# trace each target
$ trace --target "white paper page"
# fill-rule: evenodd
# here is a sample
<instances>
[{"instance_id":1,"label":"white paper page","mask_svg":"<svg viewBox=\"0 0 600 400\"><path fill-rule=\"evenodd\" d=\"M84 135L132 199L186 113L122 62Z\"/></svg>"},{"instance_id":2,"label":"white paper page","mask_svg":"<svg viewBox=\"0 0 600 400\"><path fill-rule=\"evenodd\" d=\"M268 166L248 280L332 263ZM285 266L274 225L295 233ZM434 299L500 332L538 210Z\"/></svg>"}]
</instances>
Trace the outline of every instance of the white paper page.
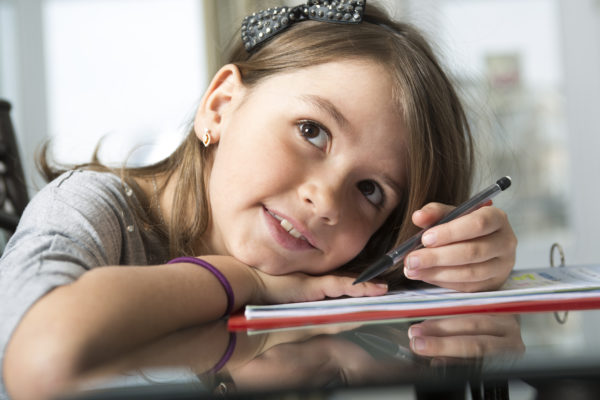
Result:
<instances>
[{"instance_id":1,"label":"white paper page","mask_svg":"<svg viewBox=\"0 0 600 400\"><path fill-rule=\"evenodd\" d=\"M519 295L501 298L495 297L462 299L456 300L451 300L433 303L429 302L411 303L364 304L339 307L332 309L328 307L316 307L276 310L252 310L249 317L246 310L246 317L250 319L269 318L302 317L300 316L316 316L362 312L383 311L422 310L434 308L448 308L477 305L507 303L525 301L560 300L590 298L596 298L600 297L600 290L593 290L595 291L567 292L533 294Z\"/></svg>"},{"instance_id":2,"label":"white paper page","mask_svg":"<svg viewBox=\"0 0 600 400\"><path fill-rule=\"evenodd\" d=\"M466 293L435 287L391 292L383 296L354 298L344 298L311 302L293 303L265 306L247 306L245 314L247 319L318 315L327 315L361 311L402 310L447 307L476 304L490 304L511 301L555 299L563 298L596 297L600 296L600 281L600 265L579 267L549 268L513 271L505 284L499 290L486 292Z\"/></svg>"}]
</instances>

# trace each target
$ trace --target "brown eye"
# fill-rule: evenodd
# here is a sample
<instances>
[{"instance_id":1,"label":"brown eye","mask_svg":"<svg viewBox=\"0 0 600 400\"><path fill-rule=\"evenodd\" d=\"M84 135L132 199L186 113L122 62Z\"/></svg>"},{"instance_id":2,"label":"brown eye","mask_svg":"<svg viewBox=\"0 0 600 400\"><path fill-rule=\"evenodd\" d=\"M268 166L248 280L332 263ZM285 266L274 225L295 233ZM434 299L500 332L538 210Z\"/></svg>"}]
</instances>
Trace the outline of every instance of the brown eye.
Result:
<instances>
[{"instance_id":1,"label":"brown eye","mask_svg":"<svg viewBox=\"0 0 600 400\"><path fill-rule=\"evenodd\" d=\"M329 139L329 135L327 131L316 123L306 121L299 124L298 126L301 136L307 141L316 147L322 150L326 150Z\"/></svg>"},{"instance_id":2,"label":"brown eye","mask_svg":"<svg viewBox=\"0 0 600 400\"><path fill-rule=\"evenodd\" d=\"M307 138L315 138L319 133L319 128L316 126L309 123L303 123L300 128L303 136Z\"/></svg>"},{"instance_id":3,"label":"brown eye","mask_svg":"<svg viewBox=\"0 0 600 400\"><path fill-rule=\"evenodd\" d=\"M383 203L384 197L383 192L380 186L376 182L369 180L360 181L357 186L361 192L367 199L370 202L376 206L380 207Z\"/></svg>"}]
</instances>

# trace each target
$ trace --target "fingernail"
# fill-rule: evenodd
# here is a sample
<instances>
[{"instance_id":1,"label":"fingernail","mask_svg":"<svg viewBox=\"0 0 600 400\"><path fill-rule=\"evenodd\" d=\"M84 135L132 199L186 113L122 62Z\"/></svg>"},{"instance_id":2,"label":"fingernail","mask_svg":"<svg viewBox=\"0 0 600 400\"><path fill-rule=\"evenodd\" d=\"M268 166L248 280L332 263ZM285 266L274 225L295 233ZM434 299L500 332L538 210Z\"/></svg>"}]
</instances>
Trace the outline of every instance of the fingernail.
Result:
<instances>
[{"instance_id":1,"label":"fingernail","mask_svg":"<svg viewBox=\"0 0 600 400\"><path fill-rule=\"evenodd\" d=\"M377 288L378 287L387 289L388 288L388 284L386 283L376 283Z\"/></svg>"},{"instance_id":2,"label":"fingernail","mask_svg":"<svg viewBox=\"0 0 600 400\"><path fill-rule=\"evenodd\" d=\"M412 339L415 337L422 336L422 329L420 326L416 325L409 327L408 334L409 338Z\"/></svg>"},{"instance_id":3,"label":"fingernail","mask_svg":"<svg viewBox=\"0 0 600 400\"><path fill-rule=\"evenodd\" d=\"M421 240L424 246L431 246L435 244L437 238L437 234L434 232L427 232L422 236Z\"/></svg>"},{"instance_id":4,"label":"fingernail","mask_svg":"<svg viewBox=\"0 0 600 400\"><path fill-rule=\"evenodd\" d=\"M418 256L409 256L405 261L405 267L409 269L410 270L414 270L419 268L420 264L420 260Z\"/></svg>"},{"instance_id":5,"label":"fingernail","mask_svg":"<svg viewBox=\"0 0 600 400\"><path fill-rule=\"evenodd\" d=\"M410 278L414 278L418 276L418 271L413 269L407 268L405 266L404 271L404 273L406 277Z\"/></svg>"},{"instance_id":6,"label":"fingernail","mask_svg":"<svg viewBox=\"0 0 600 400\"><path fill-rule=\"evenodd\" d=\"M411 339L411 347L416 351L421 351L425 350L426 344L426 340L420 337L415 337Z\"/></svg>"}]
</instances>

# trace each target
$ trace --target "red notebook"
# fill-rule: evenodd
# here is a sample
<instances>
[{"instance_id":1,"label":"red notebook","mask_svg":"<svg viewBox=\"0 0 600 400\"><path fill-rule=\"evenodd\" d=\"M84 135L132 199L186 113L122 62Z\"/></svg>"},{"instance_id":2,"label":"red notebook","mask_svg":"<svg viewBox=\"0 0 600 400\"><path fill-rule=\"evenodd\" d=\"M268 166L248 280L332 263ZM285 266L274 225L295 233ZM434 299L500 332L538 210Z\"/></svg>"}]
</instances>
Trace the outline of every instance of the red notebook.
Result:
<instances>
[{"instance_id":1,"label":"red notebook","mask_svg":"<svg viewBox=\"0 0 600 400\"><path fill-rule=\"evenodd\" d=\"M600 293L595 297L548 300L538 300L502 303L475 305L470 305L455 307L444 307L423 309L390 311L367 311L351 313L309 316L286 317L247 319L242 312L231 316L228 322L229 330L235 331L244 330L260 330L344 322L353 322L410 318L441 316L477 313L514 313L539 312L596 309L600 309Z\"/></svg>"},{"instance_id":2,"label":"red notebook","mask_svg":"<svg viewBox=\"0 0 600 400\"><path fill-rule=\"evenodd\" d=\"M426 317L474 313L516 313L592 309L600 308L600 265L560 268L544 268L525 270L515 270L500 289L488 292L466 293L431 286L392 292L382 296L373 297L332 299L319 301L262 306L247 305L244 313L232 316L229 320L229 329L234 330L257 329L270 329L297 326L344 322Z\"/></svg>"}]
</instances>

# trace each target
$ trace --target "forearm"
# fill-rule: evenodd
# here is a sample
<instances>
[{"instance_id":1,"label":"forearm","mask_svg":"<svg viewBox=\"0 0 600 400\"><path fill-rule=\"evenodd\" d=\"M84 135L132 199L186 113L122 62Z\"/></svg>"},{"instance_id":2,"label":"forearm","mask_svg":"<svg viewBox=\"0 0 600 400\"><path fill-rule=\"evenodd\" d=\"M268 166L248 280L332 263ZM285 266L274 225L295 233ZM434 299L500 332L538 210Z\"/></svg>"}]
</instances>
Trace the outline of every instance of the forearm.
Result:
<instances>
[{"instance_id":1,"label":"forearm","mask_svg":"<svg viewBox=\"0 0 600 400\"><path fill-rule=\"evenodd\" d=\"M186 367L198 374L204 373L214 367L222 357L230 342L226 320L217 320L171 333L136 349L124 353L84 374L75 381L73 387L85 387L91 382L123 374L127 374L133 371L156 368L163 368L171 366L180 367Z\"/></svg>"},{"instance_id":2,"label":"forearm","mask_svg":"<svg viewBox=\"0 0 600 400\"><path fill-rule=\"evenodd\" d=\"M209 271L197 265L183 263L151 267L102 267L88 272L73 284L57 288L38 301L24 316L7 347L4 362L4 375L6 387L14 398L39 398L55 392L57 387L68 383L73 377L102 362L179 329L218 319L227 309L227 295L219 280ZM353 285L354 277L340 276L311 276L299 273L272 276L249 267L229 256L201 257L215 266L230 282L235 298L234 311L249 303L270 303L319 300L328 297L381 295L387 291L387 286L373 283Z\"/></svg>"},{"instance_id":3,"label":"forearm","mask_svg":"<svg viewBox=\"0 0 600 400\"><path fill-rule=\"evenodd\" d=\"M224 288L212 274L204 268L190 264L181 263L151 267L118 267L102 268L84 277L70 289L74 292L67 296L70 309L82 312L91 311L93 315L85 316L89 323L105 330L102 334L94 329L88 329L88 336L92 338L97 335L97 340L108 340L112 343L123 340L129 341L134 345L149 339L153 339L176 330L220 318L224 314L227 304L227 299ZM248 267L232 263L228 257L202 257L207 261L212 262L228 279L234 291L236 303L233 310L239 308L249 300L252 290L252 283L249 279ZM125 331L128 338L123 338Z\"/></svg>"},{"instance_id":4,"label":"forearm","mask_svg":"<svg viewBox=\"0 0 600 400\"><path fill-rule=\"evenodd\" d=\"M216 278L206 269L190 264L172 264L152 267L108 267L98 268L85 274L73 284L56 289L39 300L27 313L17 328L6 350L4 365L5 382L8 390L17 392L32 374L35 379L46 380L39 387L52 387L93 365L113 357L134 347L179 329L219 318L225 312L227 301L225 291ZM235 310L251 299L253 288L251 274L248 268L227 257L202 257L216 266L229 279L235 294Z\"/></svg>"}]
</instances>

